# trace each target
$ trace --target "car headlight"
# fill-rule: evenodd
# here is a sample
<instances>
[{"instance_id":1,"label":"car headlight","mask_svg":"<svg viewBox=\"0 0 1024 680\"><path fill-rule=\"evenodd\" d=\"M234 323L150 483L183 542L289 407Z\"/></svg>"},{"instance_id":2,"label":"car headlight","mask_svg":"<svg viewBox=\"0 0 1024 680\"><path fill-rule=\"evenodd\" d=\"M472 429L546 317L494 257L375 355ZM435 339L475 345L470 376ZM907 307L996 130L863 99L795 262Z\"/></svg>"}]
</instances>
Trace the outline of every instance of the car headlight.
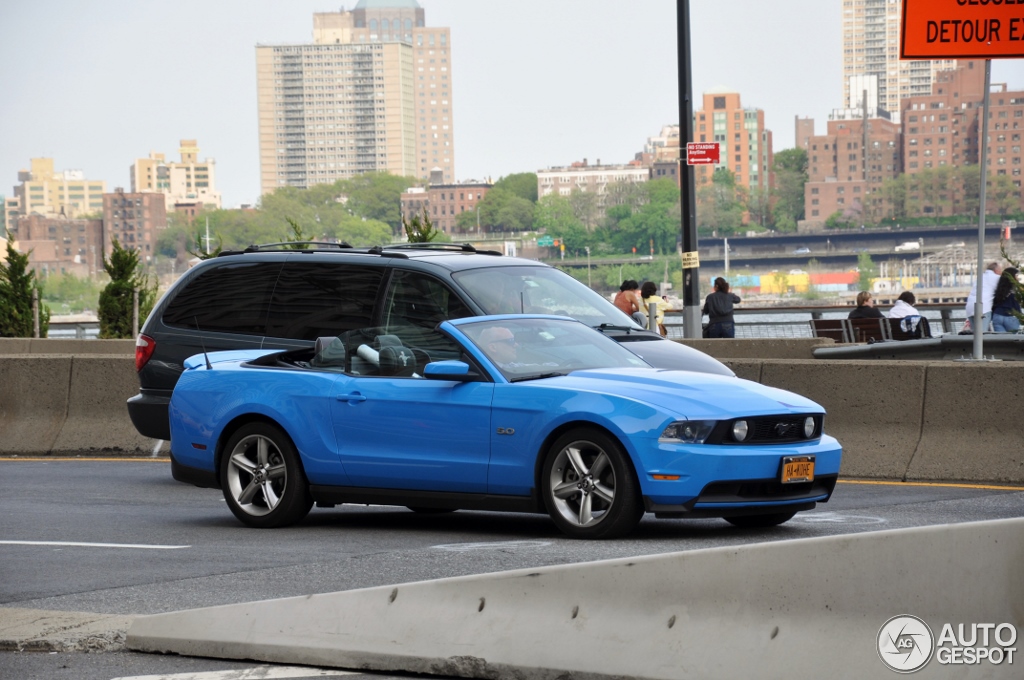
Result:
<instances>
[{"instance_id":1,"label":"car headlight","mask_svg":"<svg viewBox=\"0 0 1024 680\"><path fill-rule=\"evenodd\" d=\"M701 444L708 438L716 425L716 421L677 421L667 426L659 438L659 442L670 443L686 443Z\"/></svg>"},{"instance_id":2,"label":"car headlight","mask_svg":"<svg viewBox=\"0 0 1024 680\"><path fill-rule=\"evenodd\" d=\"M747 439L749 432L748 424L746 420L738 420L733 423L731 431L733 438L738 442L742 442Z\"/></svg>"},{"instance_id":3,"label":"car headlight","mask_svg":"<svg viewBox=\"0 0 1024 680\"><path fill-rule=\"evenodd\" d=\"M816 426L814 418L809 416L805 420L803 429L805 438L811 438L815 432Z\"/></svg>"}]
</instances>

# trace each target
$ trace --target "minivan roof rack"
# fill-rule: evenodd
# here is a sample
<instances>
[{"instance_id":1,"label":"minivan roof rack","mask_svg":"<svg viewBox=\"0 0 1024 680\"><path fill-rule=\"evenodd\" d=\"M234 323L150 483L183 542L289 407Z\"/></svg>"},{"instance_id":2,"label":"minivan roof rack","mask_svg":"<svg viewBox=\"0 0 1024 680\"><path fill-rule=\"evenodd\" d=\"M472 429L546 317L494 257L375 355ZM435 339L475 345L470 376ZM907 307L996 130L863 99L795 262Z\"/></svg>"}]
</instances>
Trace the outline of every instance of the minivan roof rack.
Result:
<instances>
[{"instance_id":1,"label":"minivan roof rack","mask_svg":"<svg viewBox=\"0 0 1024 680\"><path fill-rule=\"evenodd\" d=\"M262 244L254 244L247 247L243 252L248 253L257 252L265 250L299 250L294 246L313 246L317 249L325 248L328 249L352 249L353 246L344 241L340 242L300 241L290 241L286 242L282 242Z\"/></svg>"},{"instance_id":2,"label":"minivan roof rack","mask_svg":"<svg viewBox=\"0 0 1024 680\"><path fill-rule=\"evenodd\" d=\"M455 251L479 254L496 255L503 255L499 251L479 250L469 243L458 244L454 243L436 242L422 242L420 243L401 243L384 246L388 249L418 249Z\"/></svg>"}]
</instances>

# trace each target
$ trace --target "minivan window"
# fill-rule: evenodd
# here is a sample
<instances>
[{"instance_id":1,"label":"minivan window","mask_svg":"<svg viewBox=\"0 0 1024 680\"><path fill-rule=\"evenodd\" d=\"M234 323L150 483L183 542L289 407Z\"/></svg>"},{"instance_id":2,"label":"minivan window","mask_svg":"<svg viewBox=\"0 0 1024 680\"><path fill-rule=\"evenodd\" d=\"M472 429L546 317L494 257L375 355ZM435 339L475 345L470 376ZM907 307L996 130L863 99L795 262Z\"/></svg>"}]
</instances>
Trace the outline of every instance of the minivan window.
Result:
<instances>
[{"instance_id":1,"label":"minivan window","mask_svg":"<svg viewBox=\"0 0 1024 680\"><path fill-rule=\"evenodd\" d=\"M256 335L263 336L265 332L271 297L282 264L270 262L228 264L209 268L187 284L170 303L163 314L163 323L169 326L215 332Z\"/></svg>"},{"instance_id":2,"label":"minivan window","mask_svg":"<svg viewBox=\"0 0 1024 680\"><path fill-rule=\"evenodd\" d=\"M569 316L591 326L606 324L639 328L632 320L602 296L562 271L550 267L509 266L465 270L452 276L486 314L551 314Z\"/></svg>"},{"instance_id":3,"label":"minivan window","mask_svg":"<svg viewBox=\"0 0 1024 680\"><path fill-rule=\"evenodd\" d=\"M375 303L384 272L382 267L353 266L346 263L326 262L292 262L286 264L274 292L267 332L268 337L309 340L324 336L335 336L345 331L370 326Z\"/></svg>"},{"instance_id":4,"label":"minivan window","mask_svg":"<svg viewBox=\"0 0 1024 680\"><path fill-rule=\"evenodd\" d=\"M405 345L430 351L451 352L450 342L434 331L441 321L474 315L457 295L439 280L421 273L407 270L395 270L388 288L384 306L384 321L387 332L397 335Z\"/></svg>"}]
</instances>

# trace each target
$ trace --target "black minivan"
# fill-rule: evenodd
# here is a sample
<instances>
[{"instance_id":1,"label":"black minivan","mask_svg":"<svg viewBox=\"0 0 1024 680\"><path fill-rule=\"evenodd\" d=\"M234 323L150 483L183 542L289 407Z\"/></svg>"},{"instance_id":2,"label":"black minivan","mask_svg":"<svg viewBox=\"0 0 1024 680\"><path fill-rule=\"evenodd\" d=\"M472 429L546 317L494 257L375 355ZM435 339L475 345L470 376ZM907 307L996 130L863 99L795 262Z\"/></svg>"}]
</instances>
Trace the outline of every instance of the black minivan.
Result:
<instances>
[{"instance_id":1,"label":"black minivan","mask_svg":"<svg viewBox=\"0 0 1024 680\"><path fill-rule=\"evenodd\" d=\"M136 342L136 364L141 392L128 400L128 412L139 434L156 439L169 440L168 404L185 359L197 353L232 349L294 349L313 346L315 339L365 327L383 327L398 335L433 330L442 320L487 314L545 313L569 316L602 331L656 367L735 375L727 366L705 354L644 329L599 294L558 269L536 262L462 245L433 243L357 248L327 244L305 244L306 250L294 250L294 244L250 247L201 262L177 280L155 305ZM422 344L422 338L401 338L408 347Z\"/></svg>"}]
</instances>

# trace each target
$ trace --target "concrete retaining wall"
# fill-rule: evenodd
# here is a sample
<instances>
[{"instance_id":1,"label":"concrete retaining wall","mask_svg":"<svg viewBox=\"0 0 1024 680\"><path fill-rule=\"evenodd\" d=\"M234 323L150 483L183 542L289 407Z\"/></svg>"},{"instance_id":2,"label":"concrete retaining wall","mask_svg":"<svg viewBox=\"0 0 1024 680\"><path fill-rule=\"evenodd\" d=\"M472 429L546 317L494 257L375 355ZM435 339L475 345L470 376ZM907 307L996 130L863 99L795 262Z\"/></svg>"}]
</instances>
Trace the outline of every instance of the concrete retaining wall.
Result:
<instances>
[{"instance_id":1,"label":"concrete retaining wall","mask_svg":"<svg viewBox=\"0 0 1024 680\"><path fill-rule=\"evenodd\" d=\"M843 476L884 479L990 482L1024 484L1024 429L1021 425L1021 404L1024 399L1024 362L975 363L890 361L757 360L724 359L739 377L799 393L820 403L827 411L826 430L844 446ZM139 436L128 418L125 402L139 389L132 355L67 355L0 355L0 454L43 455L105 452L126 455L150 455L156 442Z\"/></svg>"},{"instance_id":2,"label":"concrete retaining wall","mask_svg":"<svg viewBox=\"0 0 1024 680\"><path fill-rule=\"evenodd\" d=\"M1024 559L1024 519L1013 519L773 542L514 571L135 617L126 642L131 650L284 663L497 679L626 678L728 680L739 678L838 678L854 680L896 677L880 660L876 640L880 628L889 618L910 613L928 622L937 638L944 623L1008 623L1020 628L1024 586L1019 567ZM959 679L1019 677L1019 657L1012 664L942 665L933 659L920 677Z\"/></svg>"},{"instance_id":3,"label":"concrete retaining wall","mask_svg":"<svg viewBox=\"0 0 1024 680\"><path fill-rule=\"evenodd\" d=\"M702 351L719 360L739 358L768 359L813 359L813 349L835 345L834 340L827 338L742 338L738 339L683 339L678 342Z\"/></svg>"},{"instance_id":4,"label":"concrete retaining wall","mask_svg":"<svg viewBox=\"0 0 1024 680\"><path fill-rule=\"evenodd\" d=\"M0 356L0 454L37 455L73 455L83 453L106 453L124 455L150 455L155 441L138 435L127 413L126 400L139 391L133 356L109 355L21 355Z\"/></svg>"},{"instance_id":5,"label":"concrete retaining wall","mask_svg":"<svg viewBox=\"0 0 1024 680\"><path fill-rule=\"evenodd\" d=\"M134 356L135 348L135 340L129 339L101 340L65 339L0 338L0 355L19 354L65 354L69 355L90 354L113 354Z\"/></svg>"}]
</instances>

